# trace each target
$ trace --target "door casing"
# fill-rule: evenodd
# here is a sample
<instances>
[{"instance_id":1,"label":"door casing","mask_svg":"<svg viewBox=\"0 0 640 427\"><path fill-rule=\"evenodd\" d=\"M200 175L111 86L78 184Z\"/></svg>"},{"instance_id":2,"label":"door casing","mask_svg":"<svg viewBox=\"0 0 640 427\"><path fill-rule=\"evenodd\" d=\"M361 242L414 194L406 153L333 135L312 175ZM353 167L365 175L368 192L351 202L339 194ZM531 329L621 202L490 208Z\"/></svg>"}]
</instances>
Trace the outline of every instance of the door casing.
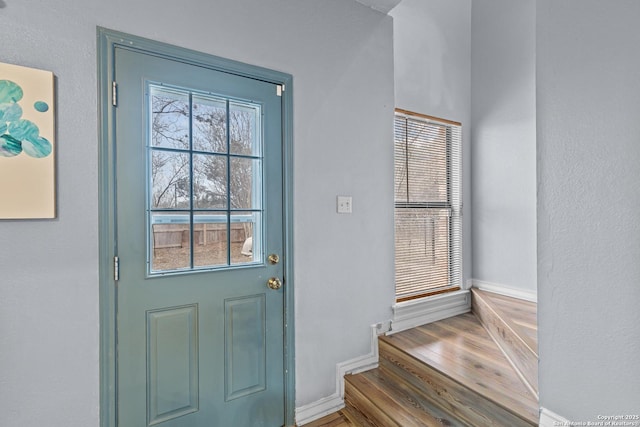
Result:
<instances>
[{"instance_id":1,"label":"door casing","mask_svg":"<svg viewBox=\"0 0 640 427\"><path fill-rule=\"evenodd\" d=\"M115 204L115 164L114 149L115 129L112 87L115 66L114 57L115 47L119 46L220 71L269 82L284 86L282 119L283 149L282 153L283 173L283 226L285 250L283 255L284 273L284 324L285 426L295 425L294 302L293 267L293 180L293 116L292 75L238 62L195 51L103 28L97 27L98 75L99 165L99 295L100 321L100 427L116 427L116 302L115 291L117 283L114 279L114 257L117 252Z\"/></svg>"}]
</instances>

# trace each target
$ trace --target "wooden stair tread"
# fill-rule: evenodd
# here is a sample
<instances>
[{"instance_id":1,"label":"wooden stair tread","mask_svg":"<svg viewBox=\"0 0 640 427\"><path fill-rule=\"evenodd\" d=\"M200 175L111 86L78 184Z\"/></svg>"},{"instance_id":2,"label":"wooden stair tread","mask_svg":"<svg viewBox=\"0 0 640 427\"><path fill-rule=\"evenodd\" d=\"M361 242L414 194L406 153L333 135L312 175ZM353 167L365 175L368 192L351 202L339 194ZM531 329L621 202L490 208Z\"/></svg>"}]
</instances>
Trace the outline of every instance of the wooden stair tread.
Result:
<instances>
[{"instance_id":1,"label":"wooden stair tread","mask_svg":"<svg viewBox=\"0 0 640 427\"><path fill-rule=\"evenodd\" d=\"M498 294L473 288L473 292L481 297L490 304L506 324L514 330L525 342L537 356L538 351L537 334L537 304L533 302L508 297Z\"/></svg>"},{"instance_id":2,"label":"wooden stair tread","mask_svg":"<svg viewBox=\"0 0 640 427\"><path fill-rule=\"evenodd\" d=\"M385 413L397 427L440 427L444 426L459 427L467 426L434 405L417 391L389 373L378 368L354 375L345 376L345 381L351 386L357 388L381 411ZM388 427L385 422L383 427ZM373 425L382 425L374 423Z\"/></svg>"},{"instance_id":3,"label":"wooden stair tread","mask_svg":"<svg viewBox=\"0 0 640 427\"><path fill-rule=\"evenodd\" d=\"M395 339L395 345L404 348L410 347L413 350L408 353L422 361L437 367L451 376L457 375L464 377L468 376L479 370L491 373L502 380L502 372L509 368L508 363L496 355L496 359L492 360L479 355L482 354L474 347L467 346L468 343L462 340L458 341L448 341L444 340L426 345L421 342L421 338L428 335L423 331L412 331L404 335Z\"/></svg>"},{"instance_id":4,"label":"wooden stair tread","mask_svg":"<svg viewBox=\"0 0 640 427\"><path fill-rule=\"evenodd\" d=\"M460 319L451 318L450 322L439 322L431 324L429 329L419 329L415 331L422 336L427 335L432 342L445 341L461 349L473 349L475 354L482 360L487 360L491 362L505 366L504 361L500 356L503 352L491 342L486 340L481 330L481 325L469 322L460 322ZM433 344L434 351L441 352L445 347L439 344ZM461 334L462 329L465 333Z\"/></svg>"},{"instance_id":5,"label":"wooden stair tread","mask_svg":"<svg viewBox=\"0 0 640 427\"><path fill-rule=\"evenodd\" d=\"M380 337L380 341L396 348L423 363L431 366L456 382L521 417L537 424L538 412L538 403L536 398L520 380L513 368L475 316L471 314L465 314L415 328L392 335ZM489 357L482 356L485 349Z\"/></svg>"}]
</instances>

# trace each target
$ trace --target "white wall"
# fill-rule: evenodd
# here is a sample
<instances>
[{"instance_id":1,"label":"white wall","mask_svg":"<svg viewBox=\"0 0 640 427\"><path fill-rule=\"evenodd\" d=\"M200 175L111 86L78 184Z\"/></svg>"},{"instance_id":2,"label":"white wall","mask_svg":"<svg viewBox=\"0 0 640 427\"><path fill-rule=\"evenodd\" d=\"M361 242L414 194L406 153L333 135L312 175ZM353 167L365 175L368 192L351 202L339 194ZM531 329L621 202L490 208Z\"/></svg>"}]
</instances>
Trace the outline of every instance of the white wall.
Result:
<instances>
[{"instance_id":1,"label":"white wall","mask_svg":"<svg viewBox=\"0 0 640 427\"><path fill-rule=\"evenodd\" d=\"M6 62L52 70L57 77L58 141L58 219L51 221L0 221L0 426L99 426L98 228L96 30L97 25L291 73L294 77L294 165L297 407L335 393L335 364L369 352L370 324L390 318L390 306L393 300L393 162L391 154L393 95L392 19L350 0L220 0L180 2L167 0L113 1L84 0L5 0L0 11L0 58ZM335 214L335 195L353 195L353 215Z\"/></svg>"},{"instance_id":2,"label":"white wall","mask_svg":"<svg viewBox=\"0 0 640 427\"><path fill-rule=\"evenodd\" d=\"M394 20L395 107L450 120L461 122L463 127L463 277L464 284L471 276L471 254L470 151L469 140L471 122L470 118L471 74L471 0L404 0L389 13Z\"/></svg>"},{"instance_id":3,"label":"white wall","mask_svg":"<svg viewBox=\"0 0 640 427\"><path fill-rule=\"evenodd\" d=\"M640 44L640 3L632 0L563 0L537 0L538 237L538 287L540 367L539 372L541 406L573 421L596 421L597 415L637 415L640 411L640 247L640 193L638 185L640 162L640 58L637 51Z\"/></svg>"},{"instance_id":4,"label":"white wall","mask_svg":"<svg viewBox=\"0 0 640 427\"><path fill-rule=\"evenodd\" d=\"M471 140L473 260L473 278L478 280L527 291L535 295L537 286L536 273L536 146L535 61L535 0L474 0L472 14L472 85Z\"/></svg>"}]
</instances>

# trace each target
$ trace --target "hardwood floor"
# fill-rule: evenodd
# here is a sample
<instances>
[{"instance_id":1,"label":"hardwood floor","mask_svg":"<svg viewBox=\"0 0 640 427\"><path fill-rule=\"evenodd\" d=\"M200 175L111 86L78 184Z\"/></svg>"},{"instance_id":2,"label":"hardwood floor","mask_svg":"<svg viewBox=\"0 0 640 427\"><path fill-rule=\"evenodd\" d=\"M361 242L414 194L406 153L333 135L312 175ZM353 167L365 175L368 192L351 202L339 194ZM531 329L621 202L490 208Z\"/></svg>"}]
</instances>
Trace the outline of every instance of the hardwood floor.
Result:
<instances>
[{"instance_id":1,"label":"hardwood floor","mask_svg":"<svg viewBox=\"0 0 640 427\"><path fill-rule=\"evenodd\" d=\"M339 411L307 424L305 424L305 427L352 427L356 426L344 415L343 411Z\"/></svg>"},{"instance_id":2,"label":"hardwood floor","mask_svg":"<svg viewBox=\"0 0 640 427\"><path fill-rule=\"evenodd\" d=\"M406 381L417 387L424 387L428 395L438 395L437 404L471 426L504 426L537 425L538 415L538 401L520 380L510 363L473 314L465 314L388 336L380 338L381 365L392 369Z\"/></svg>"},{"instance_id":3,"label":"hardwood floor","mask_svg":"<svg viewBox=\"0 0 640 427\"><path fill-rule=\"evenodd\" d=\"M538 406L537 394L530 382L537 386L537 351L536 304L473 290L473 313L469 313L379 338L379 368L345 377L345 408L341 411L306 425L312 427L530 427L538 425Z\"/></svg>"},{"instance_id":4,"label":"hardwood floor","mask_svg":"<svg viewBox=\"0 0 640 427\"><path fill-rule=\"evenodd\" d=\"M537 333L536 304L531 302L506 297L493 293L472 289L472 307L475 314L493 339L498 345L521 376L525 384L536 397L538 392L537 371L538 360L537 347Z\"/></svg>"},{"instance_id":5,"label":"hardwood floor","mask_svg":"<svg viewBox=\"0 0 640 427\"><path fill-rule=\"evenodd\" d=\"M453 416L433 403L422 391L412 387L411 382L389 369L385 368L382 364L380 368L357 375L345 377L347 407L357 409L353 412L364 414L371 426L423 427L421 426L438 427L446 426L455 427L467 427Z\"/></svg>"},{"instance_id":6,"label":"hardwood floor","mask_svg":"<svg viewBox=\"0 0 640 427\"><path fill-rule=\"evenodd\" d=\"M526 343L537 355L537 304L533 302L511 298L501 295L476 289L472 289L473 294L491 300L491 304L494 310L501 313L503 319Z\"/></svg>"}]
</instances>

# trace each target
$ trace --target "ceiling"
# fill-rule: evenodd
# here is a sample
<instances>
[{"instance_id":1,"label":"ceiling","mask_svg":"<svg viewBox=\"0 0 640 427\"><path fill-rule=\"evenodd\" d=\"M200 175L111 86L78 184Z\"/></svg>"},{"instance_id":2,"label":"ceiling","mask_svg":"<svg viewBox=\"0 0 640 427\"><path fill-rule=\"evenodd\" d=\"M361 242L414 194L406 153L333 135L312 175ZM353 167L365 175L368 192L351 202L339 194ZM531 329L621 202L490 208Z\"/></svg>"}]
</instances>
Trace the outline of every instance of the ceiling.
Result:
<instances>
[{"instance_id":1,"label":"ceiling","mask_svg":"<svg viewBox=\"0 0 640 427\"><path fill-rule=\"evenodd\" d=\"M355 0L360 3L370 7L376 10L386 14L392 9L399 4L401 0Z\"/></svg>"}]
</instances>

